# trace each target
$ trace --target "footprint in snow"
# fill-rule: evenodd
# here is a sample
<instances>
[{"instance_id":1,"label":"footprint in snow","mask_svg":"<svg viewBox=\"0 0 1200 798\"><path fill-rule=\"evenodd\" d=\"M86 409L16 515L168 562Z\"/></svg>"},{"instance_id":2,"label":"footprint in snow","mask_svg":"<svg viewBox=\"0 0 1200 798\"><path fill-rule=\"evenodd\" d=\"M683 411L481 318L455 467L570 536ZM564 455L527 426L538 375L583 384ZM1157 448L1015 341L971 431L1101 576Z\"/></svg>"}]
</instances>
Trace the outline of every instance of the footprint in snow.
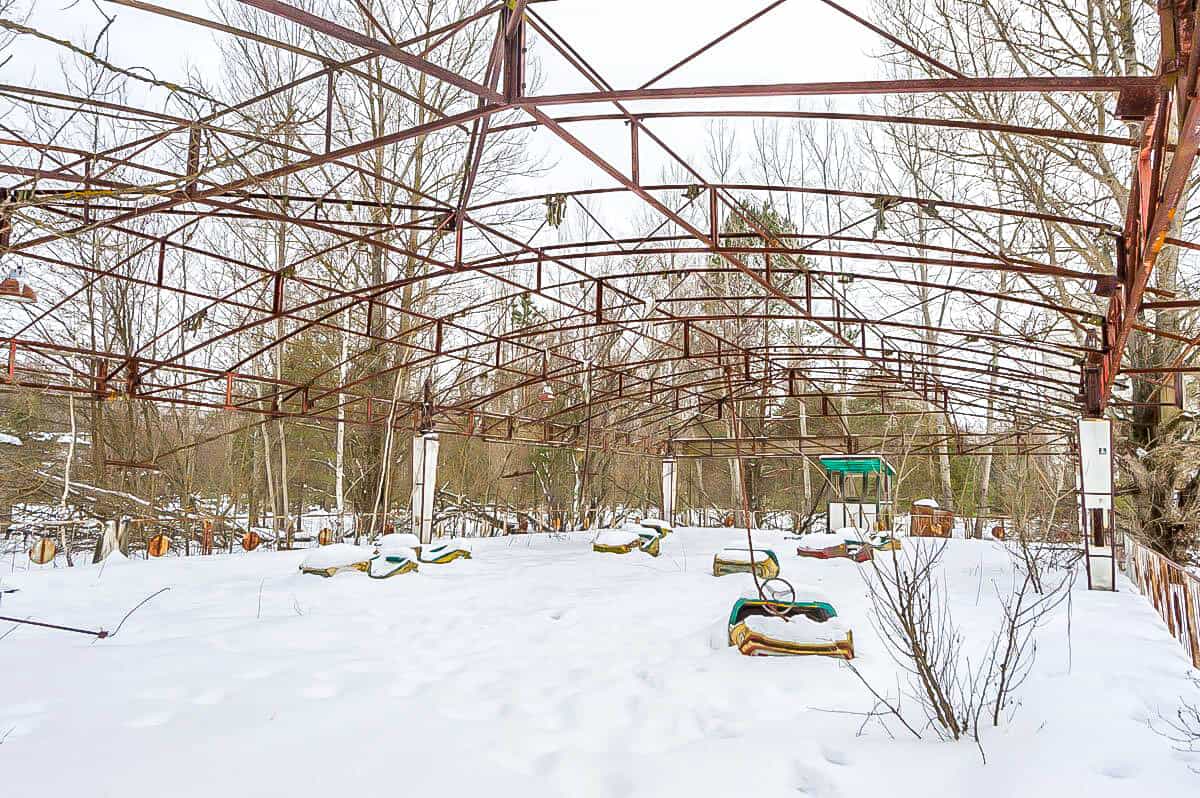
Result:
<instances>
[{"instance_id":1,"label":"footprint in snow","mask_svg":"<svg viewBox=\"0 0 1200 798\"><path fill-rule=\"evenodd\" d=\"M831 764L841 766L845 766L850 764L850 759L846 752L836 749L827 748L822 751L825 761Z\"/></svg>"},{"instance_id":2,"label":"footprint in snow","mask_svg":"<svg viewBox=\"0 0 1200 798\"><path fill-rule=\"evenodd\" d=\"M797 765L795 775L797 780L796 790L800 795L809 796L813 798L840 798L842 793L829 777L819 770L801 765Z\"/></svg>"}]
</instances>

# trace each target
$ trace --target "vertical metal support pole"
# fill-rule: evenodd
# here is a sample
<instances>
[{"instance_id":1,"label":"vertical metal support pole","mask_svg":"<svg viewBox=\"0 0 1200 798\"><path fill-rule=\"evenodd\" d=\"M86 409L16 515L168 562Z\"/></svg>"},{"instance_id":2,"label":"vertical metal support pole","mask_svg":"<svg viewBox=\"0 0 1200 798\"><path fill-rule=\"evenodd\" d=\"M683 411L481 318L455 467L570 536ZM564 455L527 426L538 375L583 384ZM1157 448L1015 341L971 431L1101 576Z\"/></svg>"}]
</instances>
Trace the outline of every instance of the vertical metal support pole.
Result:
<instances>
[{"instance_id":1,"label":"vertical metal support pole","mask_svg":"<svg viewBox=\"0 0 1200 798\"><path fill-rule=\"evenodd\" d=\"M427 432L414 437L412 447L411 531L423 545L431 542L439 447L438 433Z\"/></svg>"},{"instance_id":2,"label":"vertical metal support pole","mask_svg":"<svg viewBox=\"0 0 1200 798\"><path fill-rule=\"evenodd\" d=\"M630 120L631 146L631 179L633 183L640 184L640 157L639 153L638 120L635 118Z\"/></svg>"},{"instance_id":3,"label":"vertical metal support pole","mask_svg":"<svg viewBox=\"0 0 1200 798\"><path fill-rule=\"evenodd\" d=\"M717 251L720 247L720 222L718 205L717 188L711 187L709 194L710 238L712 247Z\"/></svg>"},{"instance_id":4,"label":"vertical metal support pole","mask_svg":"<svg viewBox=\"0 0 1200 798\"><path fill-rule=\"evenodd\" d=\"M1113 460L1111 452L1111 421L1103 418L1080 418L1078 422L1077 450L1079 470L1077 474L1079 518L1084 541L1089 590L1116 590L1116 532L1114 522L1115 516L1113 504Z\"/></svg>"},{"instance_id":5,"label":"vertical metal support pole","mask_svg":"<svg viewBox=\"0 0 1200 798\"><path fill-rule=\"evenodd\" d=\"M662 460L662 474L661 478L662 492L662 518L670 525L674 524L675 507L677 498L677 462L675 458L668 456Z\"/></svg>"},{"instance_id":6,"label":"vertical metal support pole","mask_svg":"<svg viewBox=\"0 0 1200 798\"><path fill-rule=\"evenodd\" d=\"M524 59L525 45L525 21L523 8L519 9L506 5L501 14L501 24L504 29L504 55L503 90L505 101L509 103L515 103L523 96L525 85Z\"/></svg>"}]
</instances>

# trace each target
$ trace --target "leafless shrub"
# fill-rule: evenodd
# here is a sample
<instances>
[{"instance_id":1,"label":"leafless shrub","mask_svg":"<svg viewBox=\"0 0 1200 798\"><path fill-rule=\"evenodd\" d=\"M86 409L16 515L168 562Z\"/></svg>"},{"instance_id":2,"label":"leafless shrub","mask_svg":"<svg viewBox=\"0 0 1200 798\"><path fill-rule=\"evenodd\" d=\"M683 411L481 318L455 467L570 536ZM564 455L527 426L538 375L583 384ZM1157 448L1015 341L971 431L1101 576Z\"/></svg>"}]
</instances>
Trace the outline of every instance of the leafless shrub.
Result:
<instances>
[{"instance_id":1,"label":"leafless shrub","mask_svg":"<svg viewBox=\"0 0 1200 798\"><path fill-rule=\"evenodd\" d=\"M1172 742L1178 751L1186 753L1200 753L1200 703L1182 701L1173 718L1162 719L1164 727L1156 730ZM1196 688L1200 690L1200 678L1192 676L1191 680ZM1200 768L1192 767L1195 771L1200 772Z\"/></svg>"},{"instance_id":2,"label":"leafless shrub","mask_svg":"<svg viewBox=\"0 0 1200 798\"><path fill-rule=\"evenodd\" d=\"M924 727L930 728L944 739L959 739L972 731L973 719L978 716L977 698L971 689L971 679L964 666L962 637L953 620L943 583L938 580L937 567L945 550L945 541L914 540L902 551L874 559L866 580L870 600L874 609L872 621L894 660L907 675L915 703L925 715Z\"/></svg>"},{"instance_id":3,"label":"leafless shrub","mask_svg":"<svg viewBox=\"0 0 1200 798\"><path fill-rule=\"evenodd\" d=\"M981 664L979 685L983 692L982 706L986 709L993 726L999 726L1004 711L1013 706L1016 691L1024 682L1036 658L1037 645L1032 635L1049 615L1068 598L1078 557L1065 567L1057 565L1052 569L1048 564L1056 560L1034 556L1032 569L1024 559L1015 561L1014 581L1020 580L1009 593L998 592L1003 619L989 646L988 653Z\"/></svg>"},{"instance_id":4,"label":"leafless shrub","mask_svg":"<svg viewBox=\"0 0 1200 798\"><path fill-rule=\"evenodd\" d=\"M988 723L998 725L1027 677L1036 657L1035 630L1066 599L1074 576L1073 566L1059 567L1032 550L1034 567L1014 556L1013 584L1006 590L996 587L1002 617L981 658L971 661L963 637L952 616L947 587L940 565L947 541L910 538L904 550L878 555L864 574L873 611L872 622L908 683L900 685L901 696L923 716L917 720L901 711L900 699L885 704L914 734L930 729L942 740L972 739L979 745L980 728ZM857 673L878 703L882 700L879 692Z\"/></svg>"}]
</instances>

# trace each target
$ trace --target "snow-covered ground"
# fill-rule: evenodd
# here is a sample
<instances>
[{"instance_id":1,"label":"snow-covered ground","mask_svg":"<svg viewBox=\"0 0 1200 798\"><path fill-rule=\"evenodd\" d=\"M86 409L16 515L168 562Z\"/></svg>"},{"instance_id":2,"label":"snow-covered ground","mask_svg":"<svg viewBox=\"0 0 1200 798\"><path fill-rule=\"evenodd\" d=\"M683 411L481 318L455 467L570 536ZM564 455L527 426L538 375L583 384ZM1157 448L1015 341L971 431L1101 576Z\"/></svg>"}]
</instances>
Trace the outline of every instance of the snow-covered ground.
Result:
<instances>
[{"instance_id":1,"label":"snow-covered ground","mask_svg":"<svg viewBox=\"0 0 1200 798\"><path fill-rule=\"evenodd\" d=\"M108 641L22 626L0 640L0 795L16 798L230 796L711 796L1188 796L1200 791L1200 757L1179 753L1154 728L1185 699L1200 700L1188 677L1191 667L1148 603L1123 580L1118 594L1075 592L1067 640L1068 605L1039 634L1038 658L1012 722L985 735L986 766L973 744L890 738L877 723L862 723L873 702L844 664L828 658L748 658L725 646L725 622L733 600L754 590L750 574L711 577L712 553L728 545L744 545L744 533L683 528L663 541L663 556L596 554L586 534L472 541L473 558L378 582L357 571L327 579L298 574L303 551L122 562L68 569L0 570L4 584L21 587L0 602L0 614L111 629L134 604L161 587L171 587L129 618L120 634ZM854 635L858 667L883 690L895 689L895 668L871 626L858 565L846 560L799 559L794 542L766 533L759 539L779 554L784 577L827 594ZM993 582L1007 585L1007 556L996 542L951 541L944 564L956 619L968 639L987 639L995 610Z\"/></svg>"}]
</instances>

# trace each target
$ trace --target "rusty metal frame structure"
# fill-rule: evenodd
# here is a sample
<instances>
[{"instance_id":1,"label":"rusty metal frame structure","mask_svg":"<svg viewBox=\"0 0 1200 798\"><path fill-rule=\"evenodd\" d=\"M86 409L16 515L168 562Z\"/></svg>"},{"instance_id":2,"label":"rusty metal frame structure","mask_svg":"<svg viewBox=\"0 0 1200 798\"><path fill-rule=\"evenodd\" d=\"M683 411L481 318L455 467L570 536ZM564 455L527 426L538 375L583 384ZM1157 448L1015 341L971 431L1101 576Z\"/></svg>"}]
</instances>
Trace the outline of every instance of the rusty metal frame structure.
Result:
<instances>
[{"instance_id":1,"label":"rusty metal frame structure","mask_svg":"<svg viewBox=\"0 0 1200 798\"><path fill-rule=\"evenodd\" d=\"M342 62L314 50L140 0L111 0L119 5L309 58L317 66L300 79L197 118L24 86L0 85L4 102L135 120L148 133L98 152L27 139L7 128L0 137L0 173L12 181L0 191L0 255L50 274L69 269L91 286L105 280L152 290L190 310L169 328L125 351L72 345L37 335L42 321L66 311L82 288L35 310L0 337L0 390L28 389L103 401L121 397L207 410L365 425L429 425L442 432L498 441L579 447L584 439L615 451L683 457L786 456L907 448L915 453L1068 453L1073 416L1105 413L1141 308L1198 304L1180 296L1145 302L1156 260L1164 246L1198 247L1169 237L1200 143L1195 0L1161 3L1162 54L1157 74L1140 77L966 77L831 3L827 4L948 74L927 79L666 87L656 84L783 3L773 1L636 88L615 88L525 0L480 3L478 11L410 41L387 40L378 24L363 32L276 0L239 0L243 5L360 52ZM709 180L654 130L658 119L805 118L974 130L1128 147L1136 159L1127 212L1121 222L1038 214L1026 210L819 186L757 185ZM939 213L1052 223L1112 238L1117 258L1110 273L1068 267L975 247L953 247L867 235L855 225L815 232L769 231L747 208L746 199L785 194L856 201L878 213ZM962 119L726 107L720 101L810 96L980 93L990 92L1115 94L1118 114L1141 129L1134 138ZM453 114L423 108L426 121L367 140L337 141L332 108L344 81L381 82L363 66L380 59L460 91L467 98ZM532 129L545 132L594 166L604 187L472 200L488 137ZM931 325L857 306L844 286L853 281L881 292L917 286L982 307L987 299L1016 303L1095 332L1084 346L1002 327L1000 334L964 324ZM349 191L350 178L364 172L356 156L440 133L458 135L463 156L454 191L434 197L390 175L381 178L418 202L387 203ZM275 224L333 241L278 269L197 243L188 234L204 224ZM299 381L271 377L261 363L280 343L311 334L352 334L354 376L342 383L337 363ZM1105 316L1039 292L1002 295L962 283L925 281L898 272L918 266L1009 273L1027 282L1059 278L1083 294L1109 298ZM256 105L299 86L324 85L324 110L295 141L281 141L244 123ZM727 425L729 402L764 397L810 401L820 431L802 436L785 417L750 436ZM321 277L307 268L322 258L351 257L370 248L421 267L378 284L351 285ZM525 93L529 38L587 82L588 90L543 96ZM593 222L586 238L547 242L504 219L528 218L549 202L568 204ZM482 74L462 74L435 63L439 46L475 26L491 26L493 45ZM185 257L248 274L246 282L218 292L171 279ZM727 323L805 324L810 340L756 345L727 334ZM467 299L435 313L400 306L396 292L451 281ZM657 221L647 233L613 235L593 212L605 203L635 205ZM64 251L64 244L103 233L124 241L129 255L102 266ZM604 122L628 127L627 158L619 164L584 141L582 130ZM433 401L379 389L400 367L437 377ZM932 414L944 418L948 432L905 439L882 423L888 416ZM644 181L642 151L649 146L687 175L686 183ZM484 323L526 296L545 311L521 326L499 329ZM172 352L159 345L220 316L225 325ZM629 341L621 356L592 362L578 352L613 338ZM546 380L564 387L565 404L539 405L530 392ZM404 214L403 221L381 223L350 217L362 210ZM238 154L268 151L275 166L254 171ZM1168 379L1191 368L1182 360L1138 378ZM987 407L1008 421L998 433L980 431ZM398 231L443 243L435 249L405 246ZM645 280L679 291L645 299ZM1001 362L989 364L977 342L1002 348ZM383 314L403 321L395 335L374 322ZM391 346L399 355L380 366L378 352ZM419 104L398 85L379 88ZM935 351L923 343L929 332L940 337ZM737 292L713 289L717 277ZM851 272L830 263L863 264Z\"/></svg>"}]
</instances>

